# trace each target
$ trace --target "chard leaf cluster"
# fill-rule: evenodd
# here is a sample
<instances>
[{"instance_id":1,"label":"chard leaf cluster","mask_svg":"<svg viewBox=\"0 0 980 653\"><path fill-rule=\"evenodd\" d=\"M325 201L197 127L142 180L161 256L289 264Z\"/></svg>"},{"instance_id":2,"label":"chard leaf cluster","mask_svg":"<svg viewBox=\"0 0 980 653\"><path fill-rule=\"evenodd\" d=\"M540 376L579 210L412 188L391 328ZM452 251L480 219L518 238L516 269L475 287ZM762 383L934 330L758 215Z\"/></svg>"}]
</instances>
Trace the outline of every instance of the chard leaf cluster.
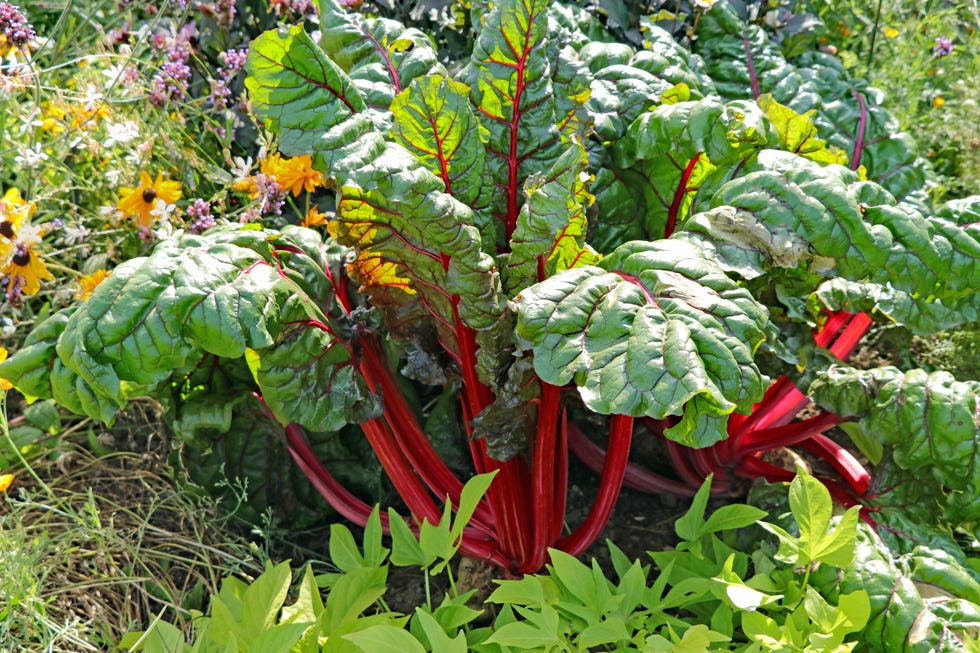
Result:
<instances>
[{"instance_id":1,"label":"chard leaf cluster","mask_svg":"<svg viewBox=\"0 0 980 653\"><path fill-rule=\"evenodd\" d=\"M600 533L623 482L690 493L714 473L717 493L732 490L740 477L789 480L794 472L772 465L761 456L771 448L794 446L829 463L839 476L821 479L839 503L885 509L873 501L882 488L854 454L824 433L842 420L855 420L888 477L929 473L918 500L943 509L915 512L916 519L943 530L975 523L976 388L941 375L831 367L847 359L875 320L922 335L979 319L980 232L973 200L933 208L923 190L927 172L872 90L818 53L788 61L758 26L740 21L725 1L700 17L696 54L650 22L643 48L598 40L605 33L587 13L537 0L472 7L473 52L447 64L424 33L391 20L347 12L333 0L321 0L317 40L302 25L284 26L253 41L247 63L252 110L286 156L308 155L333 189L337 212L324 233L296 227L224 226L199 236L182 233L117 268L92 298L41 323L0 372L24 392L109 422L131 397L155 396L192 432L195 424L230 424L231 414L200 399L220 388L199 372L227 367L250 372L235 390L259 395L264 415L316 489L343 514L364 523L372 511L331 474L306 433L361 431L416 523L438 523L446 496L456 511L463 501L461 476L498 472L468 528L458 536L462 551L518 572L537 571L547 562L549 549L582 552ZM569 451L597 451L574 417L581 408L609 434L597 438L605 450L584 458L603 472L595 503L582 524L564 533ZM663 439L680 478L668 481L629 466L630 438L647 431ZM463 475L450 467L431 426L454 421ZM827 410L796 419L810 395Z\"/></svg>"}]
</instances>

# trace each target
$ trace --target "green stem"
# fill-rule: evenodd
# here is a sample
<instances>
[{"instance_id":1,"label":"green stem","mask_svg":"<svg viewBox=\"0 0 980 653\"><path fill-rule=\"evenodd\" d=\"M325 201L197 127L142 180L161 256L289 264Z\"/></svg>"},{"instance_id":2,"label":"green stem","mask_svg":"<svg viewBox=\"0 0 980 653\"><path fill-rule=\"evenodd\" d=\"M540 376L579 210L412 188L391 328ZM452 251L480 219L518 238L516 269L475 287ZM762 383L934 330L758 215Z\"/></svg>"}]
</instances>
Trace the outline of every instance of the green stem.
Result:
<instances>
[{"instance_id":1,"label":"green stem","mask_svg":"<svg viewBox=\"0 0 980 653\"><path fill-rule=\"evenodd\" d=\"M878 31L883 1L884 0L879 0L877 5L874 23L871 37L871 41L866 65L869 72L873 65L876 37Z\"/></svg>"},{"instance_id":2,"label":"green stem","mask_svg":"<svg viewBox=\"0 0 980 653\"><path fill-rule=\"evenodd\" d=\"M46 493L51 499L55 498L54 492L35 471L23 455L19 448L12 438L8 425L7 414L7 406L6 402L7 394L6 390L0 389L0 429L6 443L14 454L20 464L34 480Z\"/></svg>"}]
</instances>

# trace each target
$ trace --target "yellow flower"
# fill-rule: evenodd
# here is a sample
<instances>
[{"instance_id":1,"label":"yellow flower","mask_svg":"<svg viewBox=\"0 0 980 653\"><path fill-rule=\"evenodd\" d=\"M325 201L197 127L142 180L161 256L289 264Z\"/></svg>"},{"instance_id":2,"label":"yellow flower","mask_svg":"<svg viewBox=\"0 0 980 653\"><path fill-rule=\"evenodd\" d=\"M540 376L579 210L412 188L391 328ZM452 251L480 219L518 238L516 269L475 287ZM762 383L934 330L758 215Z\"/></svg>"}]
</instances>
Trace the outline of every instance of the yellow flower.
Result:
<instances>
[{"instance_id":1,"label":"yellow flower","mask_svg":"<svg viewBox=\"0 0 980 653\"><path fill-rule=\"evenodd\" d=\"M62 123L65 119L67 114L64 109L50 103L46 102L44 106L45 111L40 125L42 130L56 134L64 133L65 128Z\"/></svg>"},{"instance_id":2,"label":"yellow flower","mask_svg":"<svg viewBox=\"0 0 980 653\"><path fill-rule=\"evenodd\" d=\"M325 226L328 220L328 216L320 211L317 206L312 206L307 213L301 222L301 226L308 227L321 226Z\"/></svg>"},{"instance_id":3,"label":"yellow flower","mask_svg":"<svg viewBox=\"0 0 980 653\"><path fill-rule=\"evenodd\" d=\"M232 191L247 193L250 199L256 199L258 194L257 185L254 177L247 177L235 180L232 184Z\"/></svg>"},{"instance_id":4,"label":"yellow flower","mask_svg":"<svg viewBox=\"0 0 980 653\"><path fill-rule=\"evenodd\" d=\"M14 247L14 240L24 220L34 213L36 206L33 202L29 203L22 200L18 188L9 188L0 200L0 264L5 263L13 253Z\"/></svg>"},{"instance_id":5,"label":"yellow flower","mask_svg":"<svg viewBox=\"0 0 980 653\"><path fill-rule=\"evenodd\" d=\"M88 129L94 129L97 125L98 119L110 116L110 112L104 104L101 104L96 107L91 107L81 106L73 108L71 111L74 115L71 125L71 129L74 130L81 128Z\"/></svg>"},{"instance_id":6,"label":"yellow flower","mask_svg":"<svg viewBox=\"0 0 980 653\"><path fill-rule=\"evenodd\" d=\"M892 27L883 27L883 31L886 37L890 39L894 38L900 34L899 30Z\"/></svg>"},{"instance_id":7,"label":"yellow flower","mask_svg":"<svg viewBox=\"0 0 980 653\"><path fill-rule=\"evenodd\" d=\"M932 104L934 108L941 108L945 103L945 99L941 96L937 96L933 99Z\"/></svg>"},{"instance_id":8,"label":"yellow flower","mask_svg":"<svg viewBox=\"0 0 980 653\"><path fill-rule=\"evenodd\" d=\"M21 196L19 191L15 186L6 191L0 201L0 218L7 220L20 222L24 219L33 215L36 210L36 204L33 202L26 202Z\"/></svg>"},{"instance_id":9,"label":"yellow flower","mask_svg":"<svg viewBox=\"0 0 980 653\"><path fill-rule=\"evenodd\" d=\"M7 491L11 486L15 477L13 474L4 474L0 476L0 492Z\"/></svg>"},{"instance_id":10,"label":"yellow flower","mask_svg":"<svg viewBox=\"0 0 980 653\"><path fill-rule=\"evenodd\" d=\"M260 161L260 172L274 179L283 188L292 192L295 197L304 189L308 192L312 192L316 187L325 185L325 180L322 174L312 168L312 159L310 155L303 155L298 157L284 158L278 153L274 153L269 157Z\"/></svg>"},{"instance_id":11,"label":"yellow flower","mask_svg":"<svg viewBox=\"0 0 980 653\"><path fill-rule=\"evenodd\" d=\"M25 295L34 295L39 291L40 287L39 279L54 280L43 261L23 243L17 243L12 256L0 271L0 273L9 276L7 288L19 287Z\"/></svg>"},{"instance_id":12,"label":"yellow flower","mask_svg":"<svg viewBox=\"0 0 980 653\"><path fill-rule=\"evenodd\" d=\"M126 217L137 216L139 224L142 228L148 228L154 217L151 213L158 199L163 201L167 204L173 204L183 196L178 182L163 179L162 173L158 173L156 180L153 182L148 172L140 171L140 185L136 187L124 187L120 189L120 200L116 206Z\"/></svg>"},{"instance_id":13,"label":"yellow flower","mask_svg":"<svg viewBox=\"0 0 980 653\"><path fill-rule=\"evenodd\" d=\"M0 390L6 391L12 389L12 384L6 379L0 377ZM8 356L8 352L5 347L0 347L0 362L3 362Z\"/></svg>"},{"instance_id":14,"label":"yellow flower","mask_svg":"<svg viewBox=\"0 0 980 653\"><path fill-rule=\"evenodd\" d=\"M299 195L301 191L313 192L316 187L324 185L325 181L322 173L313 169L311 155L305 155L283 159L278 154L274 154L269 166L271 174L283 188L291 191L295 197Z\"/></svg>"},{"instance_id":15,"label":"yellow flower","mask_svg":"<svg viewBox=\"0 0 980 653\"><path fill-rule=\"evenodd\" d=\"M79 287L75 294L75 298L83 301L89 298L95 288L112 274L103 269L99 269L94 272L85 275L78 280Z\"/></svg>"}]
</instances>

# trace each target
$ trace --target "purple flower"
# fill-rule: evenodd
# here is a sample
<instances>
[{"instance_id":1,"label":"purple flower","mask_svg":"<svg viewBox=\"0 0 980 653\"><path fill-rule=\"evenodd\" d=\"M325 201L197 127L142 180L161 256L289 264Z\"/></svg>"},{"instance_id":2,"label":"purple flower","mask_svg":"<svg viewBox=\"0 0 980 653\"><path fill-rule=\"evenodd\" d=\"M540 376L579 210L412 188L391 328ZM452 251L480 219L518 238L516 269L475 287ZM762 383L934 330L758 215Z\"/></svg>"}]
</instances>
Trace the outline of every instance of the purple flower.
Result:
<instances>
[{"instance_id":1,"label":"purple flower","mask_svg":"<svg viewBox=\"0 0 980 653\"><path fill-rule=\"evenodd\" d=\"M247 58L247 49L229 49L218 56L223 61L228 78L237 71L243 69Z\"/></svg>"},{"instance_id":2,"label":"purple flower","mask_svg":"<svg viewBox=\"0 0 980 653\"><path fill-rule=\"evenodd\" d=\"M202 199L198 198L187 209L187 214L192 219L188 225L188 228L192 233L199 234L216 225L215 217L210 213L211 205Z\"/></svg>"},{"instance_id":3,"label":"purple flower","mask_svg":"<svg viewBox=\"0 0 980 653\"><path fill-rule=\"evenodd\" d=\"M15 47L22 48L30 41L36 38L36 33L23 12L19 7L11 4L5 0L0 0L0 33L4 34L7 41Z\"/></svg>"},{"instance_id":4,"label":"purple flower","mask_svg":"<svg viewBox=\"0 0 980 653\"><path fill-rule=\"evenodd\" d=\"M285 202L285 192L281 185L273 178L259 173L255 178L258 196L260 200L259 205L259 211L263 214L272 214L281 215L283 206Z\"/></svg>"},{"instance_id":5,"label":"purple flower","mask_svg":"<svg viewBox=\"0 0 980 653\"><path fill-rule=\"evenodd\" d=\"M202 199L198 198L186 209L188 216L192 219L188 226L189 231L195 234L199 234L215 226L216 222L215 218L210 212L211 208L210 204Z\"/></svg>"},{"instance_id":6,"label":"purple flower","mask_svg":"<svg viewBox=\"0 0 980 653\"><path fill-rule=\"evenodd\" d=\"M227 107L227 100L231 95L231 91L224 80L220 79L211 79L210 84L211 88L210 99L212 106L219 109L223 109Z\"/></svg>"},{"instance_id":7,"label":"purple flower","mask_svg":"<svg viewBox=\"0 0 980 653\"><path fill-rule=\"evenodd\" d=\"M939 58L944 57L952 53L955 48L955 46L950 38L940 36L935 39L935 44L932 50L932 54L934 58Z\"/></svg>"},{"instance_id":8,"label":"purple flower","mask_svg":"<svg viewBox=\"0 0 980 653\"><path fill-rule=\"evenodd\" d=\"M23 297L24 276L19 275L0 277L0 291L5 295L7 302L13 305L19 305Z\"/></svg>"}]
</instances>

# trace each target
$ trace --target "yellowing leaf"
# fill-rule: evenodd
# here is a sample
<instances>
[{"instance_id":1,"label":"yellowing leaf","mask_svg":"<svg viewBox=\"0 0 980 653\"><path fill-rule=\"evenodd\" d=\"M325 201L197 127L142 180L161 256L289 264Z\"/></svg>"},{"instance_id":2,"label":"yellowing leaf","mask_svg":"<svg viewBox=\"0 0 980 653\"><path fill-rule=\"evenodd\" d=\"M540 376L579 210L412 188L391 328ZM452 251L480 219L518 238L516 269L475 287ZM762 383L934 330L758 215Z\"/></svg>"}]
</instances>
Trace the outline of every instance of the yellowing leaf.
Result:
<instances>
[{"instance_id":1,"label":"yellowing leaf","mask_svg":"<svg viewBox=\"0 0 980 653\"><path fill-rule=\"evenodd\" d=\"M848 158L844 151L837 147L829 145L824 140L817 138L817 130L813 122L817 110L811 110L801 114L779 103L769 94L763 94L757 100L759 105L773 123L786 149L799 155L823 164L847 164Z\"/></svg>"},{"instance_id":2,"label":"yellowing leaf","mask_svg":"<svg viewBox=\"0 0 980 653\"><path fill-rule=\"evenodd\" d=\"M690 87L686 84L682 82L674 86L665 92L661 98L661 104L674 104L689 101L691 97Z\"/></svg>"},{"instance_id":3,"label":"yellowing leaf","mask_svg":"<svg viewBox=\"0 0 980 653\"><path fill-rule=\"evenodd\" d=\"M393 262L384 260L381 256L368 251L362 251L354 261L347 266L352 278L356 278L365 286L385 286L398 288L411 295L416 294L416 290L412 287L410 278L400 275L398 271L399 265Z\"/></svg>"}]
</instances>

